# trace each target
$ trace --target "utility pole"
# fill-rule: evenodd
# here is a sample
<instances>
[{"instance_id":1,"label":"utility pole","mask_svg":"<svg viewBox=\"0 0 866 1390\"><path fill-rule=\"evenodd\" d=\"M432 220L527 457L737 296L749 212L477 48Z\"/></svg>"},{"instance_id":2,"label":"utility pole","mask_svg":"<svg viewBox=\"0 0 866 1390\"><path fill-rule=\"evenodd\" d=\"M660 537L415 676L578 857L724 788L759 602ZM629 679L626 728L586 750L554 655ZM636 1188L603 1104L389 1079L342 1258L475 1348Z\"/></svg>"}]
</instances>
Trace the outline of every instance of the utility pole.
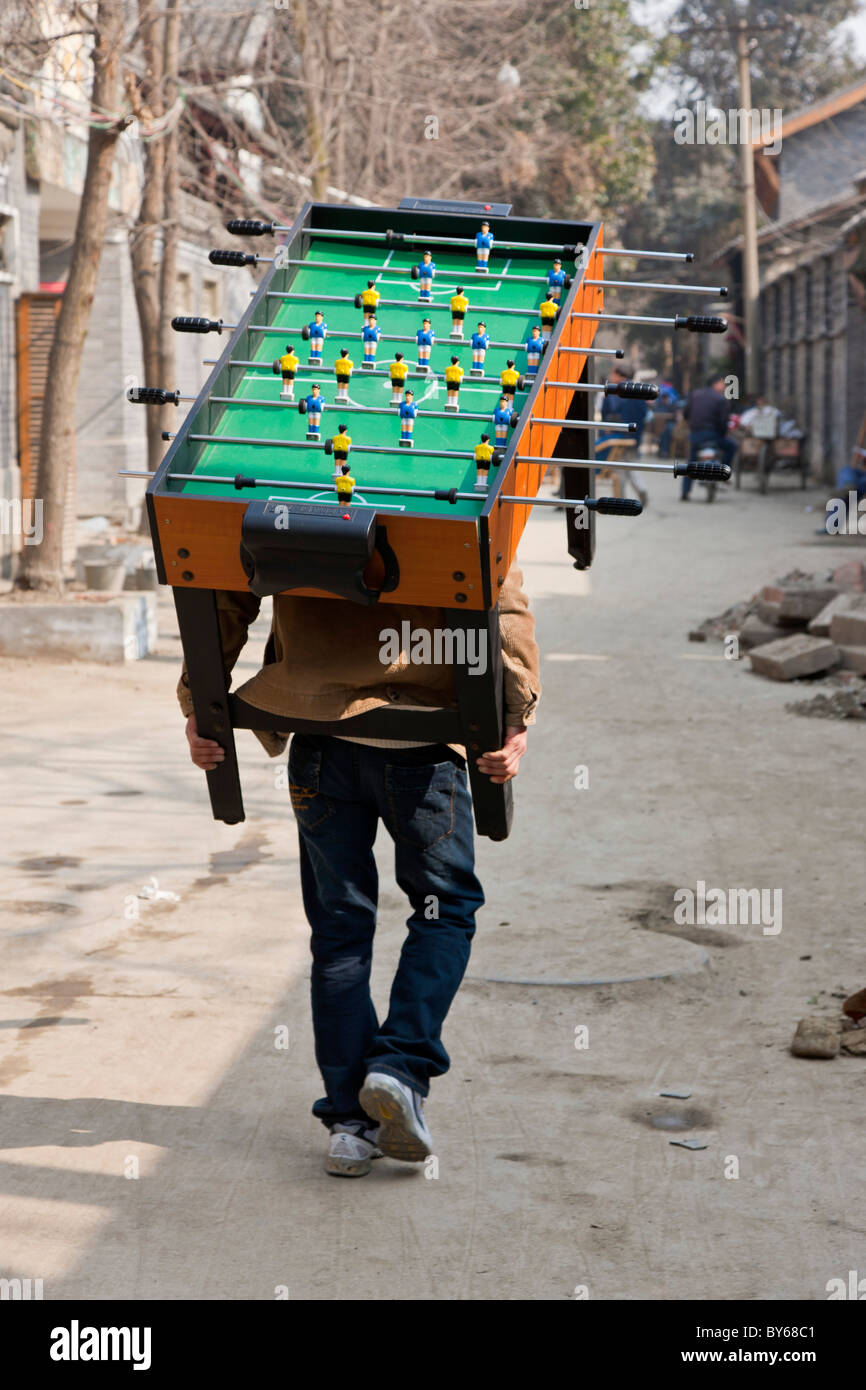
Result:
<instances>
[{"instance_id":1,"label":"utility pole","mask_svg":"<svg viewBox=\"0 0 866 1390\"><path fill-rule=\"evenodd\" d=\"M722 32L730 34L733 27L737 60L739 109L746 112L745 127L739 126L740 145L739 156L743 230L743 318L745 389L746 393L757 393L759 386L759 268L757 238L757 218L755 193L753 129L750 113L752 109L751 95L750 52L757 42L755 35L781 30L793 21L789 14L784 14L783 23L750 25L746 19L739 19L734 27L729 22L716 25L685 26L676 32L683 35Z\"/></svg>"},{"instance_id":2,"label":"utility pole","mask_svg":"<svg viewBox=\"0 0 866 1390\"><path fill-rule=\"evenodd\" d=\"M740 126L740 162L743 220L743 309L745 388L748 394L756 394L759 388L759 323L758 319L759 273L753 149L751 115L751 80L749 58L749 26L745 20L740 20L737 26L736 37L739 101L740 110L747 113L745 120L750 139L743 139L745 132Z\"/></svg>"}]
</instances>

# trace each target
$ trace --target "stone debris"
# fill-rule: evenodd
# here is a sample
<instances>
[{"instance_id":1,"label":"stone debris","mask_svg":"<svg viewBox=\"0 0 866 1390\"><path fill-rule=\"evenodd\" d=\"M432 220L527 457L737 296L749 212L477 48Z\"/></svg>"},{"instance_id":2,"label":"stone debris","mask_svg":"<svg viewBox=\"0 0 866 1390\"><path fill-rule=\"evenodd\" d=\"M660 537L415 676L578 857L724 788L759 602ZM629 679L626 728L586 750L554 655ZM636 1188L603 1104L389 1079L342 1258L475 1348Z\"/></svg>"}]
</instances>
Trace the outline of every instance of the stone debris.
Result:
<instances>
[{"instance_id":1,"label":"stone debris","mask_svg":"<svg viewBox=\"0 0 866 1390\"><path fill-rule=\"evenodd\" d=\"M807 633L797 633L752 649L748 655L753 670L774 680L787 681L800 677L818 674L839 664L838 648L828 639L811 636Z\"/></svg>"},{"instance_id":2,"label":"stone debris","mask_svg":"<svg viewBox=\"0 0 866 1390\"><path fill-rule=\"evenodd\" d=\"M841 1039L841 1028L834 1020L812 1017L799 1020L791 1045L791 1051L795 1056L808 1058L831 1059L837 1056L840 1049Z\"/></svg>"},{"instance_id":3,"label":"stone debris","mask_svg":"<svg viewBox=\"0 0 866 1390\"><path fill-rule=\"evenodd\" d=\"M766 585L749 600L730 607L717 617L706 620L688 634L690 641L724 640L736 634L754 673L777 681L821 680L822 694L785 706L790 712L834 719L866 719L866 561L856 559L813 575L797 569Z\"/></svg>"}]
</instances>

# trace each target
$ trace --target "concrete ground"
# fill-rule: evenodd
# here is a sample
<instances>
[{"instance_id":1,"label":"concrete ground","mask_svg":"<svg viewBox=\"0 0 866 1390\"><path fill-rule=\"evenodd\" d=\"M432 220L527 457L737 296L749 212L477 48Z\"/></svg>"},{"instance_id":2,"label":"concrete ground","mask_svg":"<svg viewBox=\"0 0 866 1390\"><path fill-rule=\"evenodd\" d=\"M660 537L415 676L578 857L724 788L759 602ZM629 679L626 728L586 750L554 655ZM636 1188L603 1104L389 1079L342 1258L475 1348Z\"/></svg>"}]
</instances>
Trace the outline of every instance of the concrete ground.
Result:
<instances>
[{"instance_id":1,"label":"concrete ground","mask_svg":"<svg viewBox=\"0 0 866 1390\"><path fill-rule=\"evenodd\" d=\"M798 1018L866 984L862 939L866 870L863 843L865 725L806 719L785 711L792 689L761 680L716 647L688 644L687 630L795 566L808 570L851 558L851 544L815 538L821 500L778 478L769 497L726 491L715 506L678 504L671 480L652 478L650 508L640 520L601 519L596 566L581 576L566 557L562 516L537 510L520 557L538 621L546 692L516 788L515 830L507 844L479 843L480 874L488 891L469 974L445 1027L453 1070L434 1085L428 1109L439 1175L383 1159L363 1181L335 1181L322 1171L324 1131L308 1113L321 1088L312 1058L307 942L283 760L268 761L251 734L240 734L247 822L231 828L211 821L202 775L189 762L174 693L180 651L168 600L158 655L125 669L5 660L2 926L5 964L0 999L0 1276L42 1279L45 1299L272 1299L284 1290L295 1300L825 1299L827 1281L866 1267L861 1117L866 1097L866 1060L797 1061L787 1049ZM675 925L673 893L703 881L710 887L782 889L783 927ZM382 840L383 896L374 972L377 1004L384 1005L405 914ZM671 1146L674 1138L699 1139L702 1150Z\"/></svg>"}]
</instances>

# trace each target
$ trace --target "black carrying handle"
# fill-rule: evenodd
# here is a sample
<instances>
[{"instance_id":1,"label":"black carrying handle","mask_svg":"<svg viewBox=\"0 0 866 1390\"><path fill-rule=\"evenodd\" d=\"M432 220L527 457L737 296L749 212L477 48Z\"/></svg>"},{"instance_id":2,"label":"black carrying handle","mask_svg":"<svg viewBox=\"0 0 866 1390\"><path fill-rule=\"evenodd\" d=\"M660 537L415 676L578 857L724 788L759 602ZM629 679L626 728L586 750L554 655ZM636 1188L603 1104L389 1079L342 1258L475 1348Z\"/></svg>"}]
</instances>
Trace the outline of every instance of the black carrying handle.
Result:
<instances>
[{"instance_id":1,"label":"black carrying handle","mask_svg":"<svg viewBox=\"0 0 866 1390\"><path fill-rule=\"evenodd\" d=\"M208 260L215 265L240 267L256 263L258 259L256 255L236 250L230 250L214 249L209 252Z\"/></svg>"},{"instance_id":2,"label":"black carrying handle","mask_svg":"<svg viewBox=\"0 0 866 1390\"><path fill-rule=\"evenodd\" d=\"M704 333L725 333L729 325L725 319L713 316L685 316L677 315L674 319L674 329L684 328L691 332Z\"/></svg>"},{"instance_id":3,"label":"black carrying handle","mask_svg":"<svg viewBox=\"0 0 866 1390\"><path fill-rule=\"evenodd\" d=\"M689 463L674 463L674 477L688 477L694 480L710 482L726 482L730 480L732 473L731 464L718 462L701 463L696 461Z\"/></svg>"},{"instance_id":4,"label":"black carrying handle","mask_svg":"<svg viewBox=\"0 0 866 1390\"><path fill-rule=\"evenodd\" d=\"M171 327L177 332L204 334L214 331L218 333L222 333L223 320L211 320L203 317L191 316L177 316L171 319Z\"/></svg>"},{"instance_id":5,"label":"black carrying handle","mask_svg":"<svg viewBox=\"0 0 866 1390\"><path fill-rule=\"evenodd\" d=\"M171 404L178 405L180 398L180 390L172 391L160 388L140 386L142 387L130 387L126 394L129 402L144 404Z\"/></svg>"},{"instance_id":6,"label":"black carrying handle","mask_svg":"<svg viewBox=\"0 0 866 1390\"><path fill-rule=\"evenodd\" d=\"M656 400L659 393L657 385L650 383L628 381L620 383L606 382L604 394L624 398L630 398L646 400Z\"/></svg>"},{"instance_id":7,"label":"black carrying handle","mask_svg":"<svg viewBox=\"0 0 866 1390\"><path fill-rule=\"evenodd\" d=\"M258 236L267 235L273 232L274 224L258 220L244 219L231 219L226 224L226 228L231 234L245 236Z\"/></svg>"}]
</instances>

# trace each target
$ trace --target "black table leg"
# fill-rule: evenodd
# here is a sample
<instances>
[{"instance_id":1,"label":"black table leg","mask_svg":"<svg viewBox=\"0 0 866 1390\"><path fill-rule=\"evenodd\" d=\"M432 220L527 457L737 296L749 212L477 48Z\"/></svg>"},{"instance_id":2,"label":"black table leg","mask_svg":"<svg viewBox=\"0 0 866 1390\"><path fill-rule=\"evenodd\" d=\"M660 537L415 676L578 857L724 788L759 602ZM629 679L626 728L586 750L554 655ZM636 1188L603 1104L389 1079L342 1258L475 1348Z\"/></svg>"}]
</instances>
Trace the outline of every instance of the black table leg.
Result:
<instances>
[{"instance_id":1,"label":"black table leg","mask_svg":"<svg viewBox=\"0 0 866 1390\"><path fill-rule=\"evenodd\" d=\"M212 590L172 588L174 597L192 701L199 735L217 741L225 750L225 760L215 769L206 773L209 794L214 818L233 825L245 819L234 735L229 709L227 680L224 669L216 597Z\"/></svg>"},{"instance_id":2,"label":"black table leg","mask_svg":"<svg viewBox=\"0 0 866 1390\"><path fill-rule=\"evenodd\" d=\"M513 812L512 783L497 785L477 770L477 761L481 753L495 751L502 746L504 734L503 675L498 607L480 613L447 609L447 624L457 633L464 633L465 647L461 655L469 659L454 662L454 667L462 740L466 746L468 769L477 833L495 840L504 840L510 832Z\"/></svg>"},{"instance_id":3,"label":"black table leg","mask_svg":"<svg viewBox=\"0 0 866 1390\"><path fill-rule=\"evenodd\" d=\"M589 418L590 392L574 392L566 418L574 424L562 429L550 459L555 464L557 457L585 458L592 456L594 448L591 432L580 424ZM566 519L568 552L572 556L575 568L582 570L589 568L593 561L595 550L595 513L567 508ZM564 498L581 498L595 495L595 471L591 468L562 468L560 496ZM586 363L580 377L581 383L588 380L588 366Z\"/></svg>"}]
</instances>

